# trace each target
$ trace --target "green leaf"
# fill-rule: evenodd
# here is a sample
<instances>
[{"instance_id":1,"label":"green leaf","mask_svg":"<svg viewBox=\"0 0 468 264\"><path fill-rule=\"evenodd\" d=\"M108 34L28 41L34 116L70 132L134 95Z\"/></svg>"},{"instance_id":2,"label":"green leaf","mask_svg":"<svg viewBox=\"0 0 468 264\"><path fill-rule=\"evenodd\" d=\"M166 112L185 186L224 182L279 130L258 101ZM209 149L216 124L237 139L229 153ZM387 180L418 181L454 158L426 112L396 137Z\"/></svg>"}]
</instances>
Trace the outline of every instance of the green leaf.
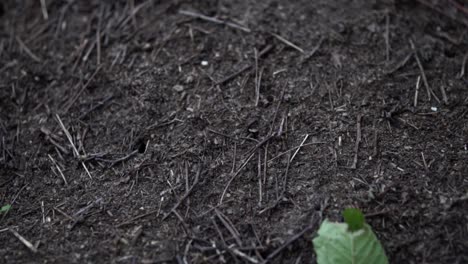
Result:
<instances>
[{"instance_id":1,"label":"green leaf","mask_svg":"<svg viewBox=\"0 0 468 264\"><path fill-rule=\"evenodd\" d=\"M317 264L324 264L388 264L388 260L382 246L369 225L365 223L362 224L362 228L353 232L349 231L348 224L346 223L335 223L325 220L321 225L318 231L318 236L313 241L314 246L317 257Z\"/></svg>"},{"instance_id":2,"label":"green leaf","mask_svg":"<svg viewBox=\"0 0 468 264\"><path fill-rule=\"evenodd\" d=\"M358 209L354 208L348 208L343 211L343 216L345 221L348 225L349 231L353 232L361 229L364 225L365 221L363 213Z\"/></svg>"},{"instance_id":3,"label":"green leaf","mask_svg":"<svg viewBox=\"0 0 468 264\"><path fill-rule=\"evenodd\" d=\"M8 205L4 205L4 206L0 208L0 213L5 213L7 212L11 209L11 205L7 204Z\"/></svg>"}]
</instances>

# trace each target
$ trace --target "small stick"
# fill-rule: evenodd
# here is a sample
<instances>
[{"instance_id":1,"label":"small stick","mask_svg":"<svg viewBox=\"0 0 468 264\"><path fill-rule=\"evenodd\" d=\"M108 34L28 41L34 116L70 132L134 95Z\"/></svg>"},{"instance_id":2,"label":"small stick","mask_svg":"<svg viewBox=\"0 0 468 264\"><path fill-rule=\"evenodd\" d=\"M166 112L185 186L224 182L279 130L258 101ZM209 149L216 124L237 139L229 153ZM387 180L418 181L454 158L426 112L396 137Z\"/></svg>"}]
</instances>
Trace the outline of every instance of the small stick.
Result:
<instances>
[{"instance_id":1,"label":"small stick","mask_svg":"<svg viewBox=\"0 0 468 264\"><path fill-rule=\"evenodd\" d=\"M26 239L18 233L18 232L11 228L9 228L9 231L17 238L29 249L34 253L37 253L38 251L36 247Z\"/></svg>"},{"instance_id":2,"label":"small stick","mask_svg":"<svg viewBox=\"0 0 468 264\"><path fill-rule=\"evenodd\" d=\"M73 215L74 218L80 217L80 215L82 215L87 211L96 205L97 205L102 202L102 198L98 198L87 205L81 208L76 212Z\"/></svg>"},{"instance_id":3,"label":"small stick","mask_svg":"<svg viewBox=\"0 0 468 264\"><path fill-rule=\"evenodd\" d=\"M424 166L425 170L428 171L428 164L427 163L423 152L421 152L422 159Z\"/></svg>"},{"instance_id":4,"label":"small stick","mask_svg":"<svg viewBox=\"0 0 468 264\"><path fill-rule=\"evenodd\" d=\"M419 58L417 50L415 45L412 39L409 40L409 41L415 57L417 63L420 70L424 85L425 85L429 100L431 99L431 95L433 95L437 102L440 103L440 101L439 99L434 93L430 87L428 83L426 75L422 64Z\"/></svg>"},{"instance_id":5,"label":"small stick","mask_svg":"<svg viewBox=\"0 0 468 264\"><path fill-rule=\"evenodd\" d=\"M302 59L301 63L304 63L305 62L312 57L314 56L317 51L318 51L322 44L324 40L324 37L321 37L318 42L316 46L314 47L310 53L306 54L304 58Z\"/></svg>"},{"instance_id":6,"label":"small stick","mask_svg":"<svg viewBox=\"0 0 468 264\"><path fill-rule=\"evenodd\" d=\"M269 163L286 154L287 154L292 151L299 148L311 145L321 144L325 144L328 142L313 142L311 143L307 143L293 147L281 153L266 161L268 163Z\"/></svg>"},{"instance_id":7,"label":"small stick","mask_svg":"<svg viewBox=\"0 0 468 264\"><path fill-rule=\"evenodd\" d=\"M75 52L73 52L71 57L75 57L75 62L72 67L71 71L74 72L82 57L84 51L89 41L87 38L85 38L80 46L79 46Z\"/></svg>"},{"instance_id":8,"label":"small stick","mask_svg":"<svg viewBox=\"0 0 468 264\"><path fill-rule=\"evenodd\" d=\"M292 156L290 161L292 162L295 157L300 150L304 145L304 143L305 143L309 136L309 134L306 134L306 135L301 143L297 148L293 155Z\"/></svg>"},{"instance_id":9,"label":"small stick","mask_svg":"<svg viewBox=\"0 0 468 264\"><path fill-rule=\"evenodd\" d=\"M414 103L414 107L417 107L420 85L421 76L418 76L415 88Z\"/></svg>"},{"instance_id":10,"label":"small stick","mask_svg":"<svg viewBox=\"0 0 468 264\"><path fill-rule=\"evenodd\" d=\"M449 104L447 95L445 90L444 85L440 85L440 89L441 91L444 104L447 105Z\"/></svg>"},{"instance_id":11,"label":"small stick","mask_svg":"<svg viewBox=\"0 0 468 264\"><path fill-rule=\"evenodd\" d=\"M96 39L97 51L97 55L96 62L98 66L101 64L101 28L103 12L104 9L103 9L101 5L101 9L100 14L98 19L98 23L96 33Z\"/></svg>"},{"instance_id":12,"label":"small stick","mask_svg":"<svg viewBox=\"0 0 468 264\"><path fill-rule=\"evenodd\" d=\"M234 149L233 158L231 172L232 174L235 170L236 166L236 162L237 148L237 142L234 142Z\"/></svg>"},{"instance_id":13,"label":"small stick","mask_svg":"<svg viewBox=\"0 0 468 264\"><path fill-rule=\"evenodd\" d=\"M72 147L73 152L75 157L78 158L80 157L79 153L74 144L72 139L71 135L64 125L61 119L58 114L56 114L57 122L58 120L59 124L64 132L69 142Z\"/></svg>"},{"instance_id":14,"label":"small stick","mask_svg":"<svg viewBox=\"0 0 468 264\"><path fill-rule=\"evenodd\" d=\"M263 178L263 183L265 186L267 177L268 164L267 159L268 161L268 151L269 143L267 143L265 147L264 161Z\"/></svg>"},{"instance_id":15,"label":"small stick","mask_svg":"<svg viewBox=\"0 0 468 264\"><path fill-rule=\"evenodd\" d=\"M82 59L84 63L85 62L86 62L89 58L94 49L95 45L96 47L97 42L95 41L94 40L88 48Z\"/></svg>"},{"instance_id":16,"label":"small stick","mask_svg":"<svg viewBox=\"0 0 468 264\"><path fill-rule=\"evenodd\" d=\"M171 213L175 212L175 211L185 199L187 199L190 194L193 190L194 188L197 184L199 180L199 177L201 173L201 166L200 164L197 172L195 176L195 179L192 185L189 190L188 189L182 197L163 218L162 220L164 221Z\"/></svg>"},{"instance_id":17,"label":"small stick","mask_svg":"<svg viewBox=\"0 0 468 264\"><path fill-rule=\"evenodd\" d=\"M240 234L231 221L223 214L217 209L215 208L214 210L216 215L224 226L225 226L234 238L239 247L242 247L242 242L240 238Z\"/></svg>"},{"instance_id":18,"label":"small stick","mask_svg":"<svg viewBox=\"0 0 468 264\"><path fill-rule=\"evenodd\" d=\"M250 33L251 31L250 29L234 23L218 19L214 17L209 17L202 14L197 13L185 10L179 10L179 14L180 14L200 19L206 21L227 26L232 28L241 30L245 32Z\"/></svg>"},{"instance_id":19,"label":"small stick","mask_svg":"<svg viewBox=\"0 0 468 264\"><path fill-rule=\"evenodd\" d=\"M464 77L465 73L466 65L466 63L468 59L468 51L464 56L462 64L460 73L458 77L460 78Z\"/></svg>"},{"instance_id":20,"label":"small stick","mask_svg":"<svg viewBox=\"0 0 468 264\"><path fill-rule=\"evenodd\" d=\"M372 157L377 157L378 153L378 132L376 128L376 119L374 119L373 124L373 150Z\"/></svg>"},{"instance_id":21,"label":"small stick","mask_svg":"<svg viewBox=\"0 0 468 264\"><path fill-rule=\"evenodd\" d=\"M65 107L64 112L64 113L68 112L68 111L71 107L78 99L83 91L88 87L93 79L100 70L101 68L101 66L98 66L94 73L92 74L86 83L87 84L84 84L80 90L69 102Z\"/></svg>"},{"instance_id":22,"label":"small stick","mask_svg":"<svg viewBox=\"0 0 468 264\"><path fill-rule=\"evenodd\" d=\"M407 56L394 67L386 72L386 74L390 75L397 71L401 68L405 66L408 62L412 56L414 54L410 52Z\"/></svg>"},{"instance_id":23,"label":"small stick","mask_svg":"<svg viewBox=\"0 0 468 264\"><path fill-rule=\"evenodd\" d=\"M362 136L361 135L361 121L362 117L363 116L359 115L357 117L357 131L355 147L355 153L353 163L351 167L352 169L356 169L357 168L358 156L359 147Z\"/></svg>"},{"instance_id":24,"label":"small stick","mask_svg":"<svg viewBox=\"0 0 468 264\"><path fill-rule=\"evenodd\" d=\"M95 105L91 107L90 108L90 109L85 112L78 117L78 120L82 120L91 113L99 108L103 106L108 102L114 98L114 95L110 95L99 102Z\"/></svg>"},{"instance_id":25,"label":"small stick","mask_svg":"<svg viewBox=\"0 0 468 264\"><path fill-rule=\"evenodd\" d=\"M254 150L246 160L231 178L228 182L223 191L219 201L218 205L222 204L224 197L230 185L235 178L239 175L242 170L247 164L251 159L254 155L255 153Z\"/></svg>"},{"instance_id":26,"label":"small stick","mask_svg":"<svg viewBox=\"0 0 468 264\"><path fill-rule=\"evenodd\" d=\"M76 158L80 158L80 155L74 144L71 136L69 132L64 125L58 114L56 114L56 117L60 125L71 145L74 152L74 154ZM87 173L90 179L92 179L92 177L87 167L83 161L81 163L83 167Z\"/></svg>"},{"instance_id":27,"label":"small stick","mask_svg":"<svg viewBox=\"0 0 468 264\"><path fill-rule=\"evenodd\" d=\"M125 161L129 159L138 153L138 150L135 150L124 156L114 160L98 158L95 158L96 160L104 162L110 163L109 167L112 167L121 162Z\"/></svg>"},{"instance_id":28,"label":"small stick","mask_svg":"<svg viewBox=\"0 0 468 264\"><path fill-rule=\"evenodd\" d=\"M236 255L254 264L256 264L260 263L256 258L249 256L246 254L237 249L233 248L235 249L230 249L231 252Z\"/></svg>"},{"instance_id":29,"label":"small stick","mask_svg":"<svg viewBox=\"0 0 468 264\"><path fill-rule=\"evenodd\" d=\"M129 0L130 4L131 14L130 14L134 28L136 29L138 28L137 25L136 15L135 8L135 1L133 0Z\"/></svg>"},{"instance_id":30,"label":"small stick","mask_svg":"<svg viewBox=\"0 0 468 264\"><path fill-rule=\"evenodd\" d=\"M298 46L286 39L277 34L273 33L269 33L273 36L285 44L300 52L300 53L304 53L304 50Z\"/></svg>"},{"instance_id":31,"label":"small stick","mask_svg":"<svg viewBox=\"0 0 468 264\"><path fill-rule=\"evenodd\" d=\"M139 215L117 225L116 226L117 228L120 227L130 224L135 221L142 218L146 217L152 214L158 213L159 216L160 207L158 209L150 211L146 213Z\"/></svg>"},{"instance_id":32,"label":"small stick","mask_svg":"<svg viewBox=\"0 0 468 264\"><path fill-rule=\"evenodd\" d=\"M286 88L286 85L284 85L281 92L280 96L277 103L273 117L271 121L269 133L271 135L273 132L274 124L276 120L279 110L280 107L283 100Z\"/></svg>"},{"instance_id":33,"label":"small stick","mask_svg":"<svg viewBox=\"0 0 468 264\"><path fill-rule=\"evenodd\" d=\"M262 170L261 155L262 157L261 152L258 152L258 168L257 166L258 171L257 178L258 176L259 192L259 197L258 206L261 206L262 202L262 195L263 197L262 188Z\"/></svg>"},{"instance_id":34,"label":"small stick","mask_svg":"<svg viewBox=\"0 0 468 264\"><path fill-rule=\"evenodd\" d=\"M262 77L264 70L264 69L263 67L260 71L258 78L258 82L256 82L256 91L255 106L258 106L259 101L260 97L260 89Z\"/></svg>"},{"instance_id":35,"label":"small stick","mask_svg":"<svg viewBox=\"0 0 468 264\"><path fill-rule=\"evenodd\" d=\"M291 154L290 152L287 159L287 163L283 179L283 189L280 196L279 197L285 197L284 193L285 194L287 190L287 186L289 170L292 159ZM282 198L278 198L280 199Z\"/></svg>"},{"instance_id":36,"label":"small stick","mask_svg":"<svg viewBox=\"0 0 468 264\"><path fill-rule=\"evenodd\" d=\"M187 224L183 218L177 211L178 210L172 210L171 212L175 215L180 222L182 226L182 228L187 238L188 236L189 238L189 228Z\"/></svg>"},{"instance_id":37,"label":"small stick","mask_svg":"<svg viewBox=\"0 0 468 264\"><path fill-rule=\"evenodd\" d=\"M215 83L217 85L223 84L233 79L244 72L248 70L253 66L252 63L250 63L242 68L236 72ZM271 45L269 45L259 52L258 57L259 58L263 57L263 56L271 50L272 50L273 46Z\"/></svg>"},{"instance_id":38,"label":"small stick","mask_svg":"<svg viewBox=\"0 0 468 264\"><path fill-rule=\"evenodd\" d=\"M41 62L41 59L30 50L19 37L16 36L16 40L22 49L35 61L39 63Z\"/></svg>"},{"instance_id":39,"label":"small stick","mask_svg":"<svg viewBox=\"0 0 468 264\"><path fill-rule=\"evenodd\" d=\"M54 207L54 211L55 210L71 221L74 222L76 222L76 220L72 217L67 214L68 213L63 212L60 208L56 207Z\"/></svg>"},{"instance_id":40,"label":"small stick","mask_svg":"<svg viewBox=\"0 0 468 264\"><path fill-rule=\"evenodd\" d=\"M256 48L254 49L255 65L255 105L257 108L258 104L259 98L258 84L259 80L258 73L258 52Z\"/></svg>"},{"instance_id":41,"label":"small stick","mask_svg":"<svg viewBox=\"0 0 468 264\"><path fill-rule=\"evenodd\" d=\"M386 51L385 49L386 58L387 63L390 59L390 51L389 34L389 23L390 21L388 9L385 15L386 27L384 38L385 36Z\"/></svg>"},{"instance_id":42,"label":"small stick","mask_svg":"<svg viewBox=\"0 0 468 264\"><path fill-rule=\"evenodd\" d=\"M56 161L54 160L50 154L48 154L48 156L52 162L55 166L57 170L58 170L61 176L64 181L65 185L68 185L67 181L61 169L58 165Z\"/></svg>"},{"instance_id":43,"label":"small stick","mask_svg":"<svg viewBox=\"0 0 468 264\"><path fill-rule=\"evenodd\" d=\"M44 205L44 201L41 201L41 206L42 218L42 222L45 223L45 212Z\"/></svg>"},{"instance_id":44,"label":"small stick","mask_svg":"<svg viewBox=\"0 0 468 264\"><path fill-rule=\"evenodd\" d=\"M45 2L45 0L40 0L42 13L45 20L48 20L48 17L47 6Z\"/></svg>"}]
</instances>

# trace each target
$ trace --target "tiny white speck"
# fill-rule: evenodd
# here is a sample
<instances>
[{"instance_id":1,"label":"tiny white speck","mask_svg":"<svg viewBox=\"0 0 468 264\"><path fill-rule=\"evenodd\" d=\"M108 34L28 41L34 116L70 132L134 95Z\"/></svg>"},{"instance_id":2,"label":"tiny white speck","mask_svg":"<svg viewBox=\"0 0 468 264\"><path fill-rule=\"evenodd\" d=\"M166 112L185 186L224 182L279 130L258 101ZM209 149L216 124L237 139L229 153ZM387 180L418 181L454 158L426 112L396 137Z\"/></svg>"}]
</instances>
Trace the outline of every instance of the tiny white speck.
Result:
<instances>
[{"instance_id":1,"label":"tiny white speck","mask_svg":"<svg viewBox=\"0 0 468 264\"><path fill-rule=\"evenodd\" d=\"M201 61L201 65L204 66L208 66L208 61Z\"/></svg>"},{"instance_id":2,"label":"tiny white speck","mask_svg":"<svg viewBox=\"0 0 468 264\"><path fill-rule=\"evenodd\" d=\"M431 107L431 110L435 112L437 112L438 108L437 110L437 107Z\"/></svg>"}]
</instances>

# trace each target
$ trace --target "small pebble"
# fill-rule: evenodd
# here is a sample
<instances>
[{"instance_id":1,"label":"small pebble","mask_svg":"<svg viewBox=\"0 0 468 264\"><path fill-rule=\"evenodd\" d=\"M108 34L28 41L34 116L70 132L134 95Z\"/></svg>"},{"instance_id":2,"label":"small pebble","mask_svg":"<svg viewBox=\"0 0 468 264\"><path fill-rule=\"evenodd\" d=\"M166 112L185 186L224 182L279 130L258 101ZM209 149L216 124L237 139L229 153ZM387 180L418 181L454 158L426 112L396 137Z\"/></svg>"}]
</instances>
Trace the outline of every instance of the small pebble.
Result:
<instances>
[{"instance_id":1,"label":"small pebble","mask_svg":"<svg viewBox=\"0 0 468 264\"><path fill-rule=\"evenodd\" d=\"M177 92L182 92L184 89L185 88L181 85L175 85L174 87L173 85L173 90L175 90Z\"/></svg>"}]
</instances>

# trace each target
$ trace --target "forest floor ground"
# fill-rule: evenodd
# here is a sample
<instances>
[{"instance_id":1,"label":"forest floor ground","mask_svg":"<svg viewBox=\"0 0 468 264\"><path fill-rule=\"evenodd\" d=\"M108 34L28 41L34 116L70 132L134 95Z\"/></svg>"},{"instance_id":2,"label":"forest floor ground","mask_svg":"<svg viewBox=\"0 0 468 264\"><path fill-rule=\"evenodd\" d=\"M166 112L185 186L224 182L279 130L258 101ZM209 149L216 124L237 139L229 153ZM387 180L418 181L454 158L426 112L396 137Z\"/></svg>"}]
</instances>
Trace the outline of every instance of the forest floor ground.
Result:
<instances>
[{"instance_id":1,"label":"forest floor ground","mask_svg":"<svg viewBox=\"0 0 468 264\"><path fill-rule=\"evenodd\" d=\"M463 19L411 1L323 0L267 1L10 1L0 3L0 203L13 206L9 212L0 216L0 257L7 263L311 263L315 261L311 240L324 218L340 221L340 212L347 207L360 207L381 241L392 263L468 263L468 82L466 70L468 35Z\"/></svg>"}]
</instances>

